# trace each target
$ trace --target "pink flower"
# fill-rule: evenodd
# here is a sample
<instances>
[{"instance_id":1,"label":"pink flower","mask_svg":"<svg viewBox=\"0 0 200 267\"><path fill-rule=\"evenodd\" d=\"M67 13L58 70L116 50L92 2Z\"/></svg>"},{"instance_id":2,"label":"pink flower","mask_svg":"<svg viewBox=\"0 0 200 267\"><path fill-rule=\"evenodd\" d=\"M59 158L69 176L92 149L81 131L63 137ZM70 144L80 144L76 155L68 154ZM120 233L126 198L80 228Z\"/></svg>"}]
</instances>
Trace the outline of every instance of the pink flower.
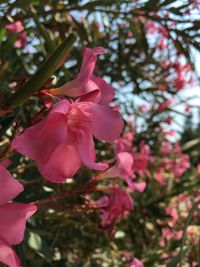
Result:
<instances>
[{"instance_id":1,"label":"pink flower","mask_svg":"<svg viewBox=\"0 0 200 267\"><path fill-rule=\"evenodd\" d=\"M15 43L15 47L18 48L20 48L26 45L27 43L27 36L26 32L23 32L19 34L17 39Z\"/></svg>"},{"instance_id":2,"label":"pink flower","mask_svg":"<svg viewBox=\"0 0 200 267\"><path fill-rule=\"evenodd\" d=\"M36 212L37 208L35 205L30 204L14 203L9 202L23 191L23 187L17 180L16 181L1 163L0 168L0 228L0 262L7 265L11 267L20 267L20 260L15 252L12 248L12 246L21 243L24 237L25 226L26 224L26 220Z\"/></svg>"},{"instance_id":3,"label":"pink flower","mask_svg":"<svg viewBox=\"0 0 200 267\"><path fill-rule=\"evenodd\" d=\"M15 33L19 33L23 31L24 29L24 28L21 22L19 21L17 21L6 25L6 28L9 34Z\"/></svg>"},{"instance_id":4,"label":"pink flower","mask_svg":"<svg viewBox=\"0 0 200 267\"><path fill-rule=\"evenodd\" d=\"M159 86L158 84L158 89L161 91L165 91L167 88L168 87L164 84L160 84Z\"/></svg>"},{"instance_id":5,"label":"pink flower","mask_svg":"<svg viewBox=\"0 0 200 267\"><path fill-rule=\"evenodd\" d=\"M104 196L99 199L97 203L97 205L101 208L100 210L101 226L103 229L107 229L112 228L114 223L121 218L125 216L133 210L133 203L132 199L128 193L123 191L122 191L120 187L115 185L109 189L109 196Z\"/></svg>"},{"instance_id":6,"label":"pink flower","mask_svg":"<svg viewBox=\"0 0 200 267\"><path fill-rule=\"evenodd\" d=\"M193 80L192 73L191 65L188 63L183 64L182 61L181 56L179 56L176 62L170 62L169 66L174 69L174 75L172 76L173 78L171 82L172 82L172 85L174 85L178 91L182 90L188 84L192 84Z\"/></svg>"},{"instance_id":7,"label":"pink flower","mask_svg":"<svg viewBox=\"0 0 200 267\"><path fill-rule=\"evenodd\" d=\"M161 149L160 149L162 153L164 156L168 155L171 151L171 143L167 141L161 146Z\"/></svg>"},{"instance_id":8,"label":"pink flower","mask_svg":"<svg viewBox=\"0 0 200 267\"><path fill-rule=\"evenodd\" d=\"M175 136L175 132L172 128L171 130L164 132L164 133L166 137L170 136L171 137Z\"/></svg>"},{"instance_id":9,"label":"pink flower","mask_svg":"<svg viewBox=\"0 0 200 267\"><path fill-rule=\"evenodd\" d=\"M111 142L118 138L123 128L123 122L118 112L111 109L110 107L90 102L70 102L66 100L62 100L55 105L50 111L47 117L40 122L31 127L27 128L22 134L14 139L12 146L20 153L36 161L40 173L49 180L56 182L63 182L68 178L73 176L83 164L89 168L96 170L104 170L109 166L105 163L95 163L95 152L93 138L93 134L97 139Z\"/></svg>"},{"instance_id":10,"label":"pink flower","mask_svg":"<svg viewBox=\"0 0 200 267\"><path fill-rule=\"evenodd\" d=\"M162 236L165 240L169 241L170 240L180 240L182 236L182 231L177 231L172 228L172 229L168 227L163 227L162 230Z\"/></svg>"},{"instance_id":11,"label":"pink flower","mask_svg":"<svg viewBox=\"0 0 200 267\"><path fill-rule=\"evenodd\" d=\"M111 102L114 97L114 89L106 82L102 78L94 76L93 73L98 55L105 53L105 50L101 47L97 47L92 49L85 47L83 51L83 59L80 71L77 77L73 80L68 82L59 88L51 89L49 93L55 94L53 95L62 94L68 96L78 97L83 96L81 101L90 101L99 103L103 104L107 104Z\"/></svg>"},{"instance_id":12,"label":"pink flower","mask_svg":"<svg viewBox=\"0 0 200 267\"><path fill-rule=\"evenodd\" d=\"M166 99L168 100L163 101L165 102L159 103L157 110L160 112L164 111L165 110L170 107L170 104L171 106L174 102L174 100L172 99Z\"/></svg>"},{"instance_id":13,"label":"pink flower","mask_svg":"<svg viewBox=\"0 0 200 267\"><path fill-rule=\"evenodd\" d=\"M176 209L171 207L166 207L165 210L166 214L172 217L170 221L170 225L173 226L175 223L179 218L179 217L178 213ZM168 224L169 226L169 223Z\"/></svg>"},{"instance_id":14,"label":"pink flower","mask_svg":"<svg viewBox=\"0 0 200 267\"><path fill-rule=\"evenodd\" d=\"M17 35L17 39L15 43L15 47L18 48L20 48L27 44L27 36L26 32L22 32L24 29L24 27L20 21L16 21L16 22L6 25L6 28L8 32L8 34L12 34L16 33Z\"/></svg>"},{"instance_id":15,"label":"pink flower","mask_svg":"<svg viewBox=\"0 0 200 267\"><path fill-rule=\"evenodd\" d=\"M186 111L184 112L189 112L191 110L191 106L187 104L188 105L186 105L184 110Z\"/></svg>"},{"instance_id":16,"label":"pink flower","mask_svg":"<svg viewBox=\"0 0 200 267\"><path fill-rule=\"evenodd\" d=\"M179 154L181 155L177 155L177 157L173 160L171 164L171 168L174 173L175 177L179 178L190 166L190 163L189 156L185 154Z\"/></svg>"},{"instance_id":17,"label":"pink flower","mask_svg":"<svg viewBox=\"0 0 200 267\"><path fill-rule=\"evenodd\" d=\"M135 258L134 259L132 262L129 267L144 267L143 263L139 260L140 259Z\"/></svg>"},{"instance_id":18,"label":"pink flower","mask_svg":"<svg viewBox=\"0 0 200 267\"><path fill-rule=\"evenodd\" d=\"M179 73L178 71L177 76L175 80L175 87L176 87L178 91L184 88L186 84L186 81L183 73Z\"/></svg>"},{"instance_id":19,"label":"pink flower","mask_svg":"<svg viewBox=\"0 0 200 267\"><path fill-rule=\"evenodd\" d=\"M125 151L127 152L131 150L132 146L132 144L134 136L134 132L130 131L125 133L124 132L123 137L120 138L115 141L116 146L115 148L115 152L116 154L120 152L125 152Z\"/></svg>"},{"instance_id":20,"label":"pink flower","mask_svg":"<svg viewBox=\"0 0 200 267\"><path fill-rule=\"evenodd\" d=\"M140 108L140 110L144 112L147 111L148 107L146 104L141 104L139 108Z\"/></svg>"},{"instance_id":21,"label":"pink flower","mask_svg":"<svg viewBox=\"0 0 200 267\"><path fill-rule=\"evenodd\" d=\"M156 170L155 174L155 178L158 182L160 185L165 185L166 183L165 172L163 168L158 168L160 169Z\"/></svg>"},{"instance_id":22,"label":"pink flower","mask_svg":"<svg viewBox=\"0 0 200 267\"><path fill-rule=\"evenodd\" d=\"M123 177L123 178L131 190L136 190L142 192L143 192L146 186L146 184L145 182L141 182L137 183L134 181L135 176L132 169L133 165L133 158L131 154L127 152L121 152L117 154L116 159L116 164L105 172L103 175L105 177L113 178L118 177Z\"/></svg>"},{"instance_id":23,"label":"pink flower","mask_svg":"<svg viewBox=\"0 0 200 267\"><path fill-rule=\"evenodd\" d=\"M168 47L167 46L166 38L162 37L161 36L160 43L159 42L157 46L158 48L158 49L162 51L163 50Z\"/></svg>"},{"instance_id":24,"label":"pink flower","mask_svg":"<svg viewBox=\"0 0 200 267\"><path fill-rule=\"evenodd\" d=\"M134 152L133 156L134 160L134 164L133 165L134 171L140 175L144 175L147 174L148 176L148 164L153 161L153 158L150 153L150 149L148 145L144 144L144 142L142 141L139 146L139 152Z\"/></svg>"}]
</instances>

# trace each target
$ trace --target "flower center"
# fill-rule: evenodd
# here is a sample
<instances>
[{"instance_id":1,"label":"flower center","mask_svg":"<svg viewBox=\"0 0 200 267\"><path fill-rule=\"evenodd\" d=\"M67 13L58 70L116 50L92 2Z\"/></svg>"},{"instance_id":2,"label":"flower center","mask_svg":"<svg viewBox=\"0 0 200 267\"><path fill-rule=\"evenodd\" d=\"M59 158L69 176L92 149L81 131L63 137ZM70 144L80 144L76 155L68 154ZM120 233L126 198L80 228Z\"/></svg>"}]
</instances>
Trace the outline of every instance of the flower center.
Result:
<instances>
[{"instance_id":1,"label":"flower center","mask_svg":"<svg viewBox=\"0 0 200 267\"><path fill-rule=\"evenodd\" d=\"M89 128L91 127L91 123L89 119L86 114L82 111L76 106L72 106L69 111L68 116L68 126L73 130L82 129Z\"/></svg>"}]
</instances>

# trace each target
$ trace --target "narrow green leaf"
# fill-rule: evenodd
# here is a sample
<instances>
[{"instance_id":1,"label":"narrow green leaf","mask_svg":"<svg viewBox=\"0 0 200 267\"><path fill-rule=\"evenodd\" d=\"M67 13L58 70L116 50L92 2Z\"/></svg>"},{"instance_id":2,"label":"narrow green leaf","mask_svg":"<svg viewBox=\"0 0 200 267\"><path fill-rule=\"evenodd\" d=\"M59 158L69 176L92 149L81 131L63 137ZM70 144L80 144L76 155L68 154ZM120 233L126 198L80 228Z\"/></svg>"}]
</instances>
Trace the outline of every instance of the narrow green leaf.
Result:
<instances>
[{"instance_id":1,"label":"narrow green leaf","mask_svg":"<svg viewBox=\"0 0 200 267\"><path fill-rule=\"evenodd\" d=\"M1 28L3 29L0 29L0 46L6 33L6 29L5 28Z\"/></svg>"},{"instance_id":2,"label":"narrow green leaf","mask_svg":"<svg viewBox=\"0 0 200 267\"><path fill-rule=\"evenodd\" d=\"M198 138L196 139L194 139L187 142L183 145L182 149L183 151L187 151L187 150L192 148L198 145L199 143L200 145L200 139Z\"/></svg>"},{"instance_id":3,"label":"narrow green leaf","mask_svg":"<svg viewBox=\"0 0 200 267\"><path fill-rule=\"evenodd\" d=\"M66 53L71 47L75 41L77 36L73 33L71 33L57 48L47 59L43 64L39 70L25 83L22 86L13 96L10 100L10 106L13 108L20 105L36 92L36 91L42 87L42 86L49 78L54 72L57 68L58 65Z\"/></svg>"}]
</instances>

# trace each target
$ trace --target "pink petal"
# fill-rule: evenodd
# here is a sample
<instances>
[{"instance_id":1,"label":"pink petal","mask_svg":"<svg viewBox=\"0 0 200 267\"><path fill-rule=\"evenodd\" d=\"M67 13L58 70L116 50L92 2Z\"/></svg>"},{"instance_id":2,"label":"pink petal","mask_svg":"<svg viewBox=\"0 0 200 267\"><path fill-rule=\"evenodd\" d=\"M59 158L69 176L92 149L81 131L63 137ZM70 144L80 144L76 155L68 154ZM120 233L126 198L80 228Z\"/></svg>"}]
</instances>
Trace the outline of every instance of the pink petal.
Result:
<instances>
[{"instance_id":1,"label":"pink petal","mask_svg":"<svg viewBox=\"0 0 200 267\"><path fill-rule=\"evenodd\" d=\"M85 79L89 79L92 74L93 73L97 58L98 55L105 53L105 49L101 47L97 47L92 49L90 48L85 47L83 51L83 59L80 72L78 76L78 78L85 80Z\"/></svg>"},{"instance_id":2,"label":"pink petal","mask_svg":"<svg viewBox=\"0 0 200 267\"><path fill-rule=\"evenodd\" d=\"M92 91L80 97L79 101L82 102L90 102L99 103L101 99L101 95L99 89Z\"/></svg>"},{"instance_id":3,"label":"pink petal","mask_svg":"<svg viewBox=\"0 0 200 267\"><path fill-rule=\"evenodd\" d=\"M133 158L131 154L127 152L119 152L116 157L116 161L115 165L110 168L104 173L104 177L108 177L112 178L119 177L134 176L133 171L132 173Z\"/></svg>"},{"instance_id":4,"label":"pink petal","mask_svg":"<svg viewBox=\"0 0 200 267\"><path fill-rule=\"evenodd\" d=\"M55 149L62 143L66 140L67 136L67 123L66 118L64 114L55 112L54 114L49 115L46 119L38 123L33 126L26 129L20 136L16 137L12 143L12 147L22 154L34 160L44 163L47 161Z\"/></svg>"},{"instance_id":5,"label":"pink petal","mask_svg":"<svg viewBox=\"0 0 200 267\"><path fill-rule=\"evenodd\" d=\"M98 87L100 89L101 97L101 101L98 103L103 104L108 104L113 100L115 92L114 91L113 87L107 83L107 82L102 79L103 78L93 76L91 79Z\"/></svg>"},{"instance_id":6,"label":"pink petal","mask_svg":"<svg viewBox=\"0 0 200 267\"><path fill-rule=\"evenodd\" d=\"M115 167L117 166L115 165L113 166L107 170L105 171L107 172L103 173L103 177L112 178L116 178L121 176L121 172L120 172L119 168Z\"/></svg>"},{"instance_id":7,"label":"pink petal","mask_svg":"<svg viewBox=\"0 0 200 267\"><path fill-rule=\"evenodd\" d=\"M8 160L4 160L0 162L0 165L6 168L11 164L11 161L7 159Z\"/></svg>"},{"instance_id":8,"label":"pink petal","mask_svg":"<svg viewBox=\"0 0 200 267\"><path fill-rule=\"evenodd\" d=\"M140 192L144 192L144 191L146 187L146 182L137 182L139 183L134 182L132 186L132 189L136 190Z\"/></svg>"},{"instance_id":9,"label":"pink petal","mask_svg":"<svg viewBox=\"0 0 200 267\"><path fill-rule=\"evenodd\" d=\"M0 235L3 240L10 245L14 245L18 244L23 240L26 222L26 220L36 212L37 208L35 205L29 204L13 203L9 203L4 205L0 206Z\"/></svg>"},{"instance_id":10,"label":"pink petal","mask_svg":"<svg viewBox=\"0 0 200 267\"><path fill-rule=\"evenodd\" d=\"M122 131L124 125L123 121L120 117L118 111L112 110L110 107L93 103L89 103L83 102L85 103L79 103L80 106L82 110L86 112L91 121L94 136L98 139L112 142L113 141L119 137Z\"/></svg>"},{"instance_id":11,"label":"pink petal","mask_svg":"<svg viewBox=\"0 0 200 267\"><path fill-rule=\"evenodd\" d=\"M60 101L55 104L52 108L49 113L49 115L56 113L61 113L65 115L67 114L70 108L70 106L71 106L69 101L65 99L64 99Z\"/></svg>"},{"instance_id":12,"label":"pink petal","mask_svg":"<svg viewBox=\"0 0 200 267\"><path fill-rule=\"evenodd\" d=\"M75 145L65 142L59 146L58 147L51 156L49 160L49 161L44 164L42 164L38 163L38 168L42 175L49 180L54 182L59 183L65 182L67 178L73 177L74 175L78 170L81 166L81 161L77 151Z\"/></svg>"},{"instance_id":13,"label":"pink petal","mask_svg":"<svg viewBox=\"0 0 200 267\"><path fill-rule=\"evenodd\" d=\"M77 147L78 147L79 154L83 163L89 168L96 170L105 170L108 166L108 164L104 163L96 163L95 160L95 152L93 139L92 134L89 130L83 130L85 131L81 131L79 135Z\"/></svg>"},{"instance_id":14,"label":"pink petal","mask_svg":"<svg viewBox=\"0 0 200 267\"><path fill-rule=\"evenodd\" d=\"M91 77L93 73L97 58L97 56L104 53L105 51L102 47L97 47L92 49L88 48L85 47L83 53L83 59L80 71L76 79L73 80L66 83L62 86L58 88L52 89L51 88L51 93L55 95L62 94L66 95L67 96L72 96L77 97L90 93L90 92L98 90L100 94L100 90L98 84L101 83L100 85L104 88L101 90L105 90L108 86L105 82L103 83L99 81L95 82ZM111 92L110 88L106 90Z\"/></svg>"},{"instance_id":15,"label":"pink petal","mask_svg":"<svg viewBox=\"0 0 200 267\"><path fill-rule=\"evenodd\" d=\"M8 265L10 267L19 267L20 265L20 261L14 250L2 239L0 237L0 262L2 262L4 264Z\"/></svg>"},{"instance_id":16,"label":"pink petal","mask_svg":"<svg viewBox=\"0 0 200 267\"><path fill-rule=\"evenodd\" d=\"M132 168L133 166L133 157L130 153L126 152L121 152L117 154L116 159L116 163L119 169L120 169L122 173L128 174L129 176L133 176Z\"/></svg>"},{"instance_id":17,"label":"pink petal","mask_svg":"<svg viewBox=\"0 0 200 267\"><path fill-rule=\"evenodd\" d=\"M16 197L17 195L23 191L23 186L15 179L12 176L6 168L2 166L0 166L0 205L4 204Z\"/></svg>"},{"instance_id":18,"label":"pink petal","mask_svg":"<svg viewBox=\"0 0 200 267\"><path fill-rule=\"evenodd\" d=\"M13 33L14 32L18 33L24 30L24 28L21 22L20 21L16 21L16 22L11 23L7 25L6 24L6 29L7 29L9 33Z\"/></svg>"},{"instance_id":19,"label":"pink petal","mask_svg":"<svg viewBox=\"0 0 200 267\"><path fill-rule=\"evenodd\" d=\"M143 263L139 260L136 258L135 257L130 266L131 267L144 267Z\"/></svg>"},{"instance_id":20,"label":"pink petal","mask_svg":"<svg viewBox=\"0 0 200 267\"><path fill-rule=\"evenodd\" d=\"M62 86L51 90L52 94L62 94L68 96L78 97L89 93L97 90L98 92L99 90L99 88L97 84L90 79L83 80L79 78L75 78L77 79L70 81L66 83Z\"/></svg>"},{"instance_id":21,"label":"pink petal","mask_svg":"<svg viewBox=\"0 0 200 267\"><path fill-rule=\"evenodd\" d=\"M114 166L109 169L104 173L104 177L114 178L119 177L123 177L125 180L128 175L128 177L130 176L134 177L133 171L132 170L133 162L133 158L131 154L127 152L121 152L117 154L116 158L116 162ZM130 179L132 180L131 177Z\"/></svg>"},{"instance_id":22,"label":"pink petal","mask_svg":"<svg viewBox=\"0 0 200 267\"><path fill-rule=\"evenodd\" d=\"M102 196L96 203L96 205L102 207L106 207L108 205L109 201L109 197L107 196Z\"/></svg>"}]
</instances>

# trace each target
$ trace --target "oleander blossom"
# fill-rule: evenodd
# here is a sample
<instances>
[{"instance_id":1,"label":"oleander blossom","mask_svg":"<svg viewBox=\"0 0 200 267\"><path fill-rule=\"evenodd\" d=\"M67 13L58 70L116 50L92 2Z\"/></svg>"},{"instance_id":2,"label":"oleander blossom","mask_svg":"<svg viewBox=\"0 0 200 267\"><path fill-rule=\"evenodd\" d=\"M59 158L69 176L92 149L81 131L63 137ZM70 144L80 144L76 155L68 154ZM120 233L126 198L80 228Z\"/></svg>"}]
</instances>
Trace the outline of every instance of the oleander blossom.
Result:
<instances>
[{"instance_id":1,"label":"oleander blossom","mask_svg":"<svg viewBox=\"0 0 200 267\"><path fill-rule=\"evenodd\" d=\"M55 104L45 119L31 127L27 128L22 134L14 139L12 146L20 153L36 161L40 173L46 178L54 182L65 182L67 178L72 177L82 165L84 165L91 169L98 170L104 170L108 167L107 163L95 163L95 151L94 147L93 136L100 140L111 142L118 138L121 133L123 126L123 122L119 115L118 111L114 110L107 106L89 102L70 102L67 100L62 100Z\"/></svg>"},{"instance_id":2,"label":"oleander blossom","mask_svg":"<svg viewBox=\"0 0 200 267\"><path fill-rule=\"evenodd\" d=\"M115 152L116 154L120 152L130 152L132 149L132 142L133 144L134 134L136 134L132 131L128 131L130 132L125 132L122 137L116 140L115 143Z\"/></svg>"},{"instance_id":3,"label":"oleander blossom","mask_svg":"<svg viewBox=\"0 0 200 267\"><path fill-rule=\"evenodd\" d=\"M81 100L86 101L90 101L102 104L108 104L113 100L114 96L114 90L111 85L110 85L100 77L93 76L93 72L95 67L97 56L105 53L105 49L101 47L96 47L92 49L85 47L83 50L83 59L80 71L75 79L66 83L59 88L51 89L49 92L54 95L63 95L75 97L81 97Z\"/></svg>"},{"instance_id":4,"label":"oleander blossom","mask_svg":"<svg viewBox=\"0 0 200 267\"><path fill-rule=\"evenodd\" d=\"M0 262L9 266L10 267L20 267L20 260L15 252L11 246L21 243L24 237L25 226L26 224L26 220L36 212L37 208L35 205L31 204L14 203L10 201L23 191L23 186L16 180L12 176L6 168L7 162L0 163L0 226Z\"/></svg>"},{"instance_id":5,"label":"oleander blossom","mask_svg":"<svg viewBox=\"0 0 200 267\"><path fill-rule=\"evenodd\" d=\"M19 21L17 21L6 25L6 28L9 35L16 34L16 35L17 40L15 42L15 46L16 48L20 48L26 45L27 43L27 35L25 31L24 32L24 27L22 23Z\"/></svg>"},{"instance_id":6,"label":"oleander blossom","mask_svg":"<svg viewBox=\"0 0 200 267\"><path fill-rule=\"evenodd\" d=\"M153 163L154 159L151 153L149 145L145 144L143 140L142 140L139 145L139 151L135 151L133 152L134 164L133 163L134 172L138 174L139 175L143 176L145 175L150 176L149 169L148 171L149 163Z\"/></svg>"},{"instance_id":7,"label":"oleander blossom","mask_svg":"<svg viewBox=\"0 0 200 267\"><path fill-rule=\"evenodd\" d=\"M109 194L110 195L101 197L97 202L97 208L99 205L100 211L100 215L101 221L100 225L102 229L112 229L114 224L120 219L129 214L133 209L133 201L131 197L127 192L123 191L122 190L119 186L115 185L113 185L109 190Z\"/></svg>"},{"instance_id":8,"label":"oleander blossom","mask_svg":"<svg viewBox=\"0 0 200 267\"><path fill-rule=\"evenodd\" d=\"M129 267L144 267L143 263L138 259L136 258L134 258Z\"/></svg>"},{"instance_id":9,"label":"oleander blossom","mask_svg":"<svg viewBox=\"0 0 200 267\"><path fill-rule=\"evenodd\" d=\"M134 191L136 190L140 192L143 192L146 186L146 183L144 182L135 182L135 176L133 172L133 161L134 163L133 157L130 153L126 152L121 152L116 155L116 162L114 166L113 166L104 173L103 176L106 177L113 178L122 177L127 184L129 186L130 190Z\"/></svg>"},{"instance_id":10,"label":"oleander blossom","mask_svg":"<svg viewBox=\"0 0 200 267\"><path fill-rule=\"evenodd\" d=\"M15 33L19 33L23 31L24 29L24 28L21 22L19 21L17 21L6 25L6 28L9 34Z\"/></svg>"}]
</instances>

